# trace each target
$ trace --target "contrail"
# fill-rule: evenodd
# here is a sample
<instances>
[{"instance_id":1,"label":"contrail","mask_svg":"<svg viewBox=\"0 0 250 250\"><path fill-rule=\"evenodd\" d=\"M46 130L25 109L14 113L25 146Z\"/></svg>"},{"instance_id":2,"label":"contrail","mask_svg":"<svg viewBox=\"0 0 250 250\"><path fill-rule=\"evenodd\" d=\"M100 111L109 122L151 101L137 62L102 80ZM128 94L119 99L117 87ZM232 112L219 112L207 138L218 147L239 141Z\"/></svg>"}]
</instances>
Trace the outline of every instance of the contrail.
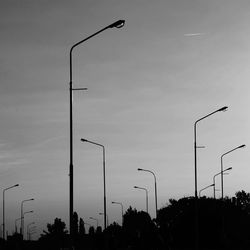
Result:
<instances>
[{"instance_id":1,"label":"contrail","mask_svg":"<svg viewBox=\"0 0 250 250\"><path fill-rule=\"evenodd\" d=\"M183 35L185 36L189 36L187 37L195 36L199 36L207 34L205 33L187 33L185 34Z\"/></svg>"}]
</instances>

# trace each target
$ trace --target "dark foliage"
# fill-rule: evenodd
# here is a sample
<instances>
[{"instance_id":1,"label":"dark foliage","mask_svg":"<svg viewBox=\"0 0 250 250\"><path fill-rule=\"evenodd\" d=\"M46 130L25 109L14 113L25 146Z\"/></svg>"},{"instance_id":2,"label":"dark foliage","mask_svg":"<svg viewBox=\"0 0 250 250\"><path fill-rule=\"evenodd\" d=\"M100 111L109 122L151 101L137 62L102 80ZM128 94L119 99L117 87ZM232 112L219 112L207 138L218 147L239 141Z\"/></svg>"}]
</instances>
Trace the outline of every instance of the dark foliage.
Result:
<instances>
[{"instance_id":1,"label":"dark foliage","mask_svg":"<svg viewBox=\"0 0 250 250\"><path fill-rule=\"evenodd\" d=\"M74 214L74 234L73 241L69 242L69 236L64 222L57 217L52 224L47 224L47 229L36 242L26 242L21 240L18 234L12 236L5 242L0 242L1 249L9 249L13 250L18 249L43 249L50 250L69 249L70 244L74 242L75 250L137 250L189 250L194 249L195 244L195 201L194 197L186 197L178 200L170 199L168 204L159 210L157 219L152 220L148 213L134 209L130 206L125 213L123 219L122 227L115 222L107 227L103 232L100 226L95 231L94 227L90 227L88 234L85 233L84 222L81 217L78 221L78 216L76 212ZM198 199L198 208L199 250L245 250L250 249L250 194L240 190L232 199L226 198L222 200L203 197Z\"/></svg>"}]
</instances>

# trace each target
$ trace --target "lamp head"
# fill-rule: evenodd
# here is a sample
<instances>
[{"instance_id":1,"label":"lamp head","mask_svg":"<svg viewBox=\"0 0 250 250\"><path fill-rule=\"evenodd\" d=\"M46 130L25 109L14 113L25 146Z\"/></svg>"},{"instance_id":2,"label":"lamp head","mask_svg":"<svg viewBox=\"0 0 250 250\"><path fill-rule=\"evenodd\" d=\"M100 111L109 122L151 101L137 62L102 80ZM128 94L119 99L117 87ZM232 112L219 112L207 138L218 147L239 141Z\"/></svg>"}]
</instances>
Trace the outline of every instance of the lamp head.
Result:
<instances>
[{"instance_id":1,"label":"lamp head","mask_svg":"<svg viewBox=\"0 0 250 250\"><path fill-rule=\"evenodd\" d=\"M109 25L109 28L115 28L113 27L117 28L120 28L124 26L125 22L125 20L119 20L113 23L114 24Z\"/></svg>"},{"instance_id":2,"label":"lamp head","mask_svg":"<svg viewBox=\"0 0 250 250\"><path fill-rule=\"evenodd\" d=\"M86 142L89 141L83 138L81 138L82 143L83 142Z\"/></svg>"},{"instance_id":3,"label":"lamp head","mask_svg":"<svg viewBox=\"0 0 250 250\"><path fill-rule=\"evenodd\" d=\"M218 112L221 111L225 111L229 108L226 106L223 107L217 110Z\"/></svg>"}]
</instances>

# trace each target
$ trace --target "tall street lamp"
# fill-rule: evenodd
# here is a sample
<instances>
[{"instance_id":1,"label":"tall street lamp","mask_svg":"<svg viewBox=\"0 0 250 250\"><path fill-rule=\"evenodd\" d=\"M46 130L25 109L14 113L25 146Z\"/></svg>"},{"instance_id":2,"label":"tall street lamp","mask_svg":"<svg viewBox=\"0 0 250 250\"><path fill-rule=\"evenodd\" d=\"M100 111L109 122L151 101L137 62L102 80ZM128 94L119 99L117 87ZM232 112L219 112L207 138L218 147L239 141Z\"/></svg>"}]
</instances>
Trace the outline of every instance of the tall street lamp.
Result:
<instances>
[{"instance_id":1,"label":"tall street lamp","mask_svg":"<svg viewBox=\"0 0 250 250\"><path fill-rule=\"evenodd\" d=\"M22 236L23 237L24 224L24 220L23 205L24 203L29 201L33 201L35 199L33 198L29 199L27 199L22 201L21 204L21 224L20 233Z\"/></svg>"},{"instance_id":2,"label":"tall street lamp","mask_svg":"<svg viewBox=\"0 0 250 250\"><path fill-rule=\"evenodd\" d=\"M29 240L29 228L30 226L35 224L35 222L32 222L28 224L27 227L27 240Z\"/></svg>"},{"instance_id":3,"label":"tall street lamp","mask_svg":"<svg viewBox=\"0 0 250 250\"><path fill-rule=\"evenodd\" d=\"M73 94L73 90L86 90L86 88L80 89L73 89L73 68L72 57L73 49L79 45L93 37L107 29L112 28L120 28L124 26L125 22L124 20L120 20L111 24L82 40L76 43L71 47L70 52L70 80L69 84L70 104L70 155L69 174L69 179L70 177L69 185L69 212L70 232L71 239L73 235L73 112L72 108Z\"/></svg>"},{"instance_id":4,"label":"tall street lamp","mask_svg":"<svg viewBox=\"0 0 250 250\"><path fill-rule=\"evenodd\" d=\"M199 191L199 197L201 197L201 192L204 190L209 188L210 187L214 187L214 184L210 184L212 185L209 185L203 188Z\"/></svg>"},{"instance_id":5,"label":"tall street lamp","mask_svg":"<svg viewBox=\"0 0 250 250\"><path fill-rule=\"evenodd\" d=\"M113 204L117 204L121 206L122 218L122 226L123 224L123 204L119 202L112 201L111 203Z\"/></svg>"},{"instance_id":6,"label":"tall street lamp","mask_svg":"<svg viewBox=\"0 0 250 250\"><path fill-rule=\"evenodd\" d=\"M215 192L216 194L215 190L216 192L215 187L215 177L221 174L221 172L218 173L213 176L213 180L214 188L213 187L214 194L214 198L215 200L216 196ZM227 171L232 170L232 167L230 167L224 170L223 169L223 173Z\"/></svg>"},{"instance_id":7,"label":"tall street lamp","mask_svg":"<svg viewBox=\"0 0 250 250\"><path fill-rule=\"evenodd\" d=\"M147 189L142 187L134 186L134 188L138 189L145 190L146 194L146 211L148 214L148 190Z\"/></svg>"},{"instance_id":8,"label":"tall street lamp","mask_svg":"<svg viewBox=\"0 0 250 250\"><path fill-rule=\"evenodd\" d=\"M34 227L34 231L30 232L29 233L29 240L31 240L31 237L32 235L37 233Z\"/></svg>"},{"instance_id":9,"label":"tall street lamp","mask_svg":"<svg viewBox=\"0 0 250 250\"><path fill-rule=\"evenodd\" d=\"M91 226L91 224L84 222L84 226L85 228L85 224L89 226L90 228Z\"/></svg>"},{"instance_id":10,"label":"tall street lamp","mask_svg":"<svg viewBox=\"0 0 250 250\"><path fill-rule=\"evenodd\" d=\"M223 157L228 154L238 149L243 148L247 145L244 144L239 146L235 148L232 148L234 149L228 151L225 153L221 155L221 196L222 200L224 198L223 185Z\"/></svg>"},{"instance_id":11,"label":"tall street lamp","mask_svg":"<svg viewBox=\"0 0 250 250\"><path fill-rule=\"evenodd\" d=\"M157 210L158 212L157 205L157 188L156 177L153 171L148 170L140 168L138 168L138 171L143 171L151 173L154 177L155 191L155 204L156 214L156 219L157 217L157 212L158 214Z\"/></svg>"},{"instance_id":12,"label":"tall street lamp","mask_svg":"<svg viewBox=\"0 0 250 250\"><path fill-rule=\"evenodd\" d=\"M222 111L226 111L228 107L226 106L224 107L219 109L215 111L208 114L209 115L204 116L196 121L195 120L194 127L194 154L195 170L195 198L198 198L197 193L197 147L198 149L197 144L197 139L196 141L197 134L196 136L197 132L197 123L206 118L218 112Z\"/></svg>"},{"instance_id":13,"label":"tall street lamp","mask_svg":"<svg viewBox=\"0 0 250 250\"><path fill-rule=\"evenodd\" d=\"M108 215L106 215L107 223L107 227L109 224L109 222ZM99 215L103 215L104 217L104 213L101 213L100 211Z\"/></svg>"},{"instance_id":14,"label":"tall street lamp","mask_svg":"<svg viewBox=\"0 0 250 250\"><path fill-rule=\"evenodd\" d=\"M98 228L98 219L97 219L93 217L90 217L88 218L96 221L96 225Z\"/></svg>"},{"instance_id":15,"label":"tall street lamp","mask_svg":"<svg viewBox=\"0 0 250 250\"><path fill-rule=\"evenodd\" d=\"M19 219L18 217L15 221L15 233L17 233L17 221L21 220L21 216Z\"/></svg>"},{"instance_id":16,"label":"tall street lamp","mask_svg":"<svg viewBox=\"0 0 250 250\"><path fill-rule=\"evenodd\" d=\"M23 236L25 233L24 234L25 228L24 224L26 224L24 222L25 214L33 213L34 212L32 209L31 211L27 211L23 213Z\"/></svg>"},{"instance_id":17,"label":"tall street lamp","mask_svg":"<svg viewBox=\"0 0 250 250\"><path fill-rule=\"evenodd\" d=\"M85 142L101 147L103 152L103 177L104 193L104 229L106 229L106 218L107 214L106 209L106 181L105 174L106 176L105 171L106 173L105 166L105 149L104 145L91 141L81 138L82 143L83 142Z\"/></svg>"},{"instance_id":18,"label":"tall street lamp","mask_svg":"<svg viewBox=\"0 0 250 250\"><path fill-rule=\"evenodd\" d=\"M5 239L5 191L15 187L19 186L19 184L15 184L17 185L14 185L4 189L3 192L3 239Z\"/></svg>"},{"instance_id":19,"label":"tall street lamp","mask_svg":"<svg viewBox=\"0 0 250 250\"><path fill-rule=\"evenodd\" d=\"M196 141L197 134L196 136L197 130L197 123L206 118L218 112L222 111L226 111L228 107L226 106L223 107L215 111L210 113L195 121L194 126L194 158L195 176L195 249L198 250L199 246L199 230L198 225L199 227L198 216L198 197L197 192L198 188L197 181L197 139Z\"/></svg>"}]
</instances>

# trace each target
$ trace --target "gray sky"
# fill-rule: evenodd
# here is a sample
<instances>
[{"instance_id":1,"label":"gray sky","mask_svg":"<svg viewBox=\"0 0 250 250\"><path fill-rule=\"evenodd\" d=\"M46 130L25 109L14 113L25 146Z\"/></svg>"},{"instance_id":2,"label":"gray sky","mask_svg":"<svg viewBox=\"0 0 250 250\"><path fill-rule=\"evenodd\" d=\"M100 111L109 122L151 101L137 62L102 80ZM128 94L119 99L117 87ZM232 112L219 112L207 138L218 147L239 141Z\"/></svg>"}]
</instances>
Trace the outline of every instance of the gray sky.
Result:
<instances>
[{"instance_id":1,"label":"gray sky","mask_svg":"<svg viewBox=\"0 0 250 250\"><path fill-rule=\"evenodd\" d=\"M140 210L145 209L145 194L140 190L133 190L135 184L149 189L149 212L154 218L154 184L152 175L136 171L138 167L153 170L156 174L158 183L159 207L165 205L168 199L194 195L194 172L193 127L195 120L225 105L230 107L227 112L218 113L198 124L198 144L207 148L198 150L198 183L199 189L212 183L213 175L220 171L220 156L227 151L242 144L249 144L249 97L250 35L249 31L250 15L250 1L216 0L145 0L123 1L119 0L91 1L2 0L0 4L0 55L0 115L1 119L0 148L0 181L2 189L18 183L20 187L6 192L6 228L10 233L14 228L14 220L20 216L20 204L22 200L34 197L36 201L24 204L26 210L34 209L35 215L27 215L26 222L36 221L39 232L57 216L68 224L69 180L69 49L76 42L119 19L126 19L126 25L121 29L107 30L74 50L73 59L73 73L74 87L87 87L89 91L74 93L74 206L80 217L90 224L89 216L99 217L101 224L103 219L97 214L103 210L102 153L100 148L79 142L81 137L106 145L107 188L108 220L120 222L120 208L111 204L112 200L122 202L126 210L129 205ZM234 167L230 174L225 176L225 194L231 196L237 191L243 189L249 192L249 148L233 152L225 158L224 167ZM213 190L206 190L203 194L211 196ZM215 186L220 190L220 179Z\"/></svg>"}]
</instances>

